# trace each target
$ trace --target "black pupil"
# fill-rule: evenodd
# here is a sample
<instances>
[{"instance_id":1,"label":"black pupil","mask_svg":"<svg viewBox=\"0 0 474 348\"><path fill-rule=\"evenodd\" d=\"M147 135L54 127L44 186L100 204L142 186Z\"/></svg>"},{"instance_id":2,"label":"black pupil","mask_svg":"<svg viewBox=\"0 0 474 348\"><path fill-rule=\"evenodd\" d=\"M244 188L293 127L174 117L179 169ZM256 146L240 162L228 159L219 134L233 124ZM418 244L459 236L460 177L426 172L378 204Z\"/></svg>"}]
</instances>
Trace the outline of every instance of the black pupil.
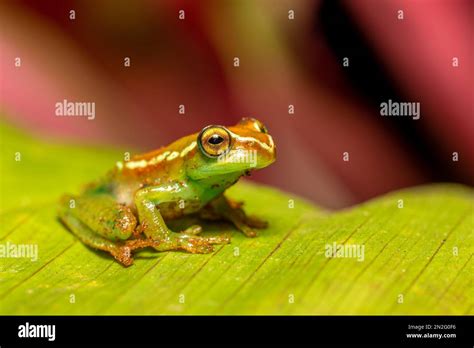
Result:
<instances>
[{"instance_id":1,"label":"black pupil","mask_svg":"<svg viewBox=\"0 0 474 348\"><path fill-rule=\"evenodd\" d=\"M208 142L213 145L217 145L223 142L225 140L220 136L221 135L215 134L209 138Z\"/></svg>"}]
</instances>

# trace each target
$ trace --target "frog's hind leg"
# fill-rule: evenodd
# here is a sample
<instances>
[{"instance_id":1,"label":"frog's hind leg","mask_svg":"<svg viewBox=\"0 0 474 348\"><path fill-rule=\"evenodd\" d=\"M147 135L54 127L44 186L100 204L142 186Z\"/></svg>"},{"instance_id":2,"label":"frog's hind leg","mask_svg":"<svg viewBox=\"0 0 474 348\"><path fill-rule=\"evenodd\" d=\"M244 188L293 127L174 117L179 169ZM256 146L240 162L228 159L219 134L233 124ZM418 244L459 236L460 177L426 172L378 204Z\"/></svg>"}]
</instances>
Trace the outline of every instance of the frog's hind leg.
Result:
<instances>
[{"instance_id":1,"label":"frog's hind leg","mask_svg":"<svg viewBox=\"0 0 474 348\"><path fill-rule=\"evenodd\" d=\"M248 237L256 237L257 234L255 229L263 229L268 227L268 223L254 216L248 216L242 208L243 203L237 202L227 198L223 194L209 203L205 208L201 210L200 215L201 218L211 220L227 220L234 224L234 226Z\"/></svg>"},{"instance_id":2,"label":"frog's hind leg","mask_svg":"<svg viewBox=\"0 0 474 348\"><path fill-rule=\"evenodd\" d=\"M125 250L120 248L113 242L107 239L102 237L94 232L88 227L79 220L73 216L69 214L65 214L60 216L60 220L85 244L95 249L106 251L113 255L113 257L126 266L131 265L133 262L130 253Z\"/></svg>"},{"instance_id":3,"label":"frog's hind leg","mask_svg":"<svg viewBox=\"0 0 474 348\"><path fill-rule=\"evenodd\" d=\"M92 197L64 197L62 203L59 215L61 221L85 244L93 248L108 252L118 261L127 267L133 263L132 252L134 250L151 246L156 247L158 242L147 239L134 239L124 240L130 237L134 233L136 225L136 220L130 210L125 210L114 201L112 197L90 196ZM69 203L74 201L74 205Z\"/></svg>"}]
</instances>

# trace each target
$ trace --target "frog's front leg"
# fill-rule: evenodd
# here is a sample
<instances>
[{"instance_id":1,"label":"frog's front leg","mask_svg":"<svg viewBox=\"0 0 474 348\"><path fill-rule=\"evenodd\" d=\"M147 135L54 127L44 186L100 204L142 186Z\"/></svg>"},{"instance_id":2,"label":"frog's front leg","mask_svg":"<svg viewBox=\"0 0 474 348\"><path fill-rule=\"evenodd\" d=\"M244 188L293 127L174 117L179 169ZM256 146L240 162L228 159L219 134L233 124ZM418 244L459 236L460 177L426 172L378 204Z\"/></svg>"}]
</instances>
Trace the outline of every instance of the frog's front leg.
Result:
<instances>
[{"instance_id":1,"label":"frog's front leg","mask_svg":"<svg viewBox=\"0 0 474 348\"><path fill-rule=\"evenodd\" d=\"M192 188L177 183L158 186L153 186L144 188L137 191L135 195L135 203L138 213L139 221L144 233L148 238L159 242L155 249L159 251L178 250L184 250L193 253L208 253L213 251L213 244L224 244L230 242L229 238L224 236L218 237L202 237L196 235L201 231L200 227L194 226L180 233L175 233L168 228L159 210L160 204L173 202L177 202L185 198L190 198L195 196Z\"/></svg>"},{"instance_id":2,"label":"frog's front leg","mask_svg":"<svg viewBox=\"0 0 474 348\"><path fill-rule=\"evenodd\" d=\"M262 229L268 226L267 222L256 217L246 215L242 208L243 203L232 200L227 198L222 194L207 205L200 213L201 218L213 220L224 219L222 220L227 220L233 223L237 229L244 233L248 237L255 237L257 234L254 229Z\"/></svg>"}]
</instances>

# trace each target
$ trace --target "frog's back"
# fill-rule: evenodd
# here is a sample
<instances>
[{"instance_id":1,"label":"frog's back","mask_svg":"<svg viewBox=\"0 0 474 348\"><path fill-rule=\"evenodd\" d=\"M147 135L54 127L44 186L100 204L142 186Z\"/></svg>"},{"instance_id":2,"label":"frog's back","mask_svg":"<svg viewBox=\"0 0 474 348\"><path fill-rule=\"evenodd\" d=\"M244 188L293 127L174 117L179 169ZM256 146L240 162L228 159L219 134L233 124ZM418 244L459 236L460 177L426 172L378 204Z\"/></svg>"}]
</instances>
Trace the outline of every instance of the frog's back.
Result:
<instances>
[{"instance_id":1,"label":"frog's back","mask_svg":"<svg viewBox=\"0 0 474 348\"><path fill-rule=\"evenodd\" d=\"M128 161L117 162L115 168L109 172L104 181L96 186L95 192L106 192L112 194L120 202L127 204L132 204L134 195L136 191L142 188L150 186L158 186L168 182L184 180L186 175L184 165L186 155L196 150L196 134L183 138L165 147L146 153L134 156Z\"/></svg>"}]
</instances>

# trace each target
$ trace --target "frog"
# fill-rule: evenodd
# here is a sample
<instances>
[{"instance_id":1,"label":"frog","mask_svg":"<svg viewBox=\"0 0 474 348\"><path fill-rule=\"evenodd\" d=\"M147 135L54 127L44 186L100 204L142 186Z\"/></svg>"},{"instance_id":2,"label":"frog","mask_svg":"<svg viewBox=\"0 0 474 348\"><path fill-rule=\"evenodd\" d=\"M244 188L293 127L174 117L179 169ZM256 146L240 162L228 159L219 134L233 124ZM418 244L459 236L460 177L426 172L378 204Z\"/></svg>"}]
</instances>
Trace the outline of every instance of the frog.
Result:
<instances>
[{"instance_id":1,"label":"frog","mask_svg":"<svg viewBox=\"0 0 474 348\"><path fill-rule=\"evenodd\" d=\"M227 197L226 190L235 184L241 177L268 166L276 160L276 147L272 137L263 123L254 118L244 117L234 126L208 125L199 132L186 136L156 150L132 156L129 160L120 161L100 179L85 185L78 195L64 194L60 200L58 218L83 243L93 249L105 251L126 268L134 263L134 253L143 248L152 248L159 252L179 251L197 254L212 253L216 245L230 244L230 237L225 235L204 236L201 224L194 224L177 232L168 227L171 222L187 216L197 216L199 220L209 221L224 220L248 237L257 237L257 230L267 228L267 221L245 213L242 202L235 201Z\"/></svg>"}]
</instances>

